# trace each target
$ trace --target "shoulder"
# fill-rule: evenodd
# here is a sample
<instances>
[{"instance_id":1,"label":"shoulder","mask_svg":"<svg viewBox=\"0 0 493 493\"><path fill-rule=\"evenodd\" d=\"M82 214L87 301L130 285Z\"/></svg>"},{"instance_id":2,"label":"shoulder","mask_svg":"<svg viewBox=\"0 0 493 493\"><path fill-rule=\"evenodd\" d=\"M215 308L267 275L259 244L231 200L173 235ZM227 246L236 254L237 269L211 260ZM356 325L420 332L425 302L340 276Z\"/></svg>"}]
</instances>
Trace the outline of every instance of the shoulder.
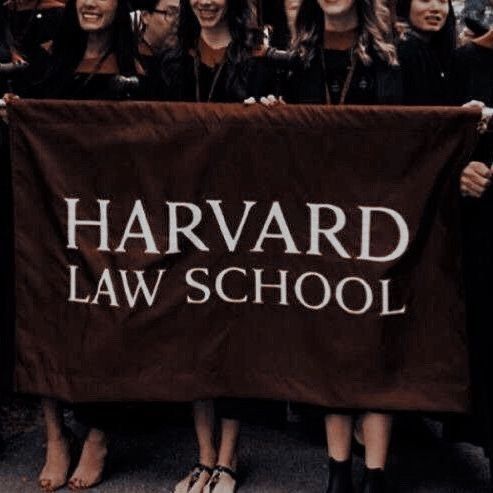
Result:
<instances>
[{"instance_id":1,"label":"shoulder","mask_svg":"<svg viewBox=\"0 0 493 493\"><path fill-rule=\"evenodd\" d=\"M398 42L397 47L397 51L399 62L403 62L404 64L408 64L427 56L430 52L430 46L422 40L412 35L407 35Z\"/></svg>"},{"instance_id":2,"label":"shoulder","mask_svg":"<svg viewBox=\"0 0 493 493\"><path fill-rule=\"evenodd\" d=\"M484 59L489 58L493 58L493 51L482 47L472 42L467 44L456 49L453 56L456 62L469 63L481 63Z\"/></svg>"}]
</instances>

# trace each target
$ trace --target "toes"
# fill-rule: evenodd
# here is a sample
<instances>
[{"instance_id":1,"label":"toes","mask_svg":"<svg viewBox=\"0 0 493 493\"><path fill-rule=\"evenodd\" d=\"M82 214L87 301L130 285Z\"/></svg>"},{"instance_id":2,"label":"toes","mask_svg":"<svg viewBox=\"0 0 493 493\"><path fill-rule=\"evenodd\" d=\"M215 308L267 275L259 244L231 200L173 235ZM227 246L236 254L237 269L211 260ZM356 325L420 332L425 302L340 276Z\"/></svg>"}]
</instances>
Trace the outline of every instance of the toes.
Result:
<instances>
[{"instance_id":1,"label":"toes","mask_svg":"<svg viewBox=\"0 0 493 493\"><path fill-rule=\"evenodd\" d=\"M68 484L70 490L74 491L78 491L87 489L93 486L98 483L96 483L90 484L86 481L80 478L75 477L70 480Z\"/></svg>"},{"instance_id":2,"label":"toes","mask_svg":"<svg viewBox=\"0 0 493 493\"><path fill-rule=\"evenodd\" d=\"M51 484L51 481L47 479L40 479L38 483L39 483L40 488L44 491L49 492L53 491Z\"/></svg>"},{"instance_id":3,"label":"toes","mask_svg":"<svg viewBox=\"0 0 493 493\"><path fill-rule=\"evenodd\" d=\"M75 491L79 489L79 484L80 480L77 478L71 478L68 484L70 490Z\"/></svg>"}]
</instances>

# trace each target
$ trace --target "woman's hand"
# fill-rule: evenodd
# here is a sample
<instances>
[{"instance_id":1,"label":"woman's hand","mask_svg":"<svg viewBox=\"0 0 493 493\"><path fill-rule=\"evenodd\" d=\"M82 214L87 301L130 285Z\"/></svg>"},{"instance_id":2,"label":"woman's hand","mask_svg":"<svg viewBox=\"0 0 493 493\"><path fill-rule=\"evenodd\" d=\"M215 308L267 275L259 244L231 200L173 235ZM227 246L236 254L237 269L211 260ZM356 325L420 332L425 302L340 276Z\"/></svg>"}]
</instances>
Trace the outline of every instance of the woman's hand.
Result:
<instances>
[{"instance_id":1,"label":"woman's hand","mask_svg":"<svg viewBox=\"0 0 493 493\"><path fill-rule=\"evenodd\" d=\"M282 97L282 96L278 98L273 95L268 95L268 96L260 98L259 103L267 107L278 106L276 105L282 104L286 104ZM249 106L256 105L257 101L254 97L250 97L250 98L244 100L244 105Z\"/></svg>"},{"instance_id":2,"label":"woman's hand","mask_svg":"<svg viewBox=\"0 0 493 493\"><path fill-rule=\"evenodd\" d=\"M472 161L466 166L462 172L460 180L460 188L462 196L469 196L477 198L480 198L491 185L492 171L485 163L477 161Z\"/></svg>"},{"instance_id":3,"label":"woman's hand","mask_svg":"<svg viewBox=\"0 0 493 493\"><path fill-rule=\"evenodd\" d=\"M16 95L12 93L5 93L1 99L0 100L0 118L6 123L8 123L7 114L7 110L6 108L8 104L15 100L19 99L19 96Z\"/></svg>"},{"instance_id":4,"label":"woman's hand","mask_svg":"<svg viewBox=\"0 0 493 493\"><path fill-rule=\"evenodd\" d=\"M472 100L462 105L464 106L461 107L466 108L479 109L483 110L486 106L486 104L484 102L476 100Z\"/></svg>"}]
</instances>

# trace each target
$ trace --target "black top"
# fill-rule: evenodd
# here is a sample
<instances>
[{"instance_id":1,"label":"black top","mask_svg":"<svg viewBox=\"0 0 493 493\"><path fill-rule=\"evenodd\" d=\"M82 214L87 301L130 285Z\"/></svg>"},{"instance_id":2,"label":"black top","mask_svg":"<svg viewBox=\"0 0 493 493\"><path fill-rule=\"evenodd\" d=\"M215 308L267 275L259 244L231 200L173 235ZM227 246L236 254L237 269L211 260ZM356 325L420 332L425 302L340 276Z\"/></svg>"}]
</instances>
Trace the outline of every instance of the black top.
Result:
<instances>
[{"instance_id":1,"label":"black top","mask_svg":"<svg viewBox=\"0 0 493 493\"><path fill-rule=\"evenodd\" d=\"M400 42L398 46L398 55L402 71L403 87L403 104L408 105L442 105L447 103L447 69L442 62L430 42L423 39L416 33L410 32L405 39Z\"/></svg>"},{"instance_id":2,"label":"black top","mask_svg":"<svg viewBox=\"0 0 493 493\"><path fill-rule=\"evenodd\" d=\"M288 76L284 93L287 102L298 104L328 104L326 93L329 89L331 104L338 104L351 67L351 50L332 50L323 49L324 60L322 60L322 52L318 53L308 67L292 71ZM355 56L355 69L345 100L345 104L365 105L382 104L399 104L402 92L400 72L398 68L391 67L375 57L371 65L366 66Z\"/></svg>"},{"instance_id":3,"label":"black top","mask_svg":"<svg viewBox=\"0 0 493 493\"><path fill-rule=\"evenodd\" d=\"M453 58L451 74L451 81L452 99L457 104L462 104L473 99L481 100L489 106L493 105L493 50L473 43L469 43L455 51Z\"/></svg>"},{"instance_id":4,"label":"black top","mask_svg":"<svg viewBox=\"0 0 493 493\"><path fill-rule=\"evenodd\" d=\"M55 69L55 62L52 55L41 49L37 58L31 65L30 75L31 83L21 91L21 96L39 99L97 100L145 99L148 88L144 76L139 76L132 79L124 78L117 73L118 69L98 73L76 72L69 74L61 72Z\"/></svg>"},{"instance_id":5,"label":"black top","mask_svg":"<svg viewBox=\"0 0 493 493\"><path fill-rule=\"evenodd\" d=\"M463 249L468 338L472 376L472 414L469 420L448 432L460 441L470 441L482 445L489 454L493 453L490 447L493 443L493 401L492 360L493 338L491 310L491 281L493 277L493 230L491 226L493 214L493 190L490 186L481 199L467 198L463 201L463 218L462 225L464 233ZM473 43L455 50L451 73L451 99L457 104L462 104L473 99L482 101L490 107L493 103L493 50ZM493 160L493 133L487 133L481 136L478 146L472 158L491 165Z\"/></svg>"},{"instance_id":6,"label":"black top","mask_svg":"<svg viewBox=\"0 0 493 493\"><path fill-rule=\"evenodd\" d=\"M455 51L452 63L450 77L449 98L454 104L461 105L474 99L484 102L489 107L493 106L493 50L473 43L469 43ZM479 144L473 158L490 163L493 161L493 137L491 133L487 133L481 137Z\"/></svg>"},{"instance_id":7,"label":"black top","mask_svg":"<svg viewBox=\"0 0 493 493\"><path fill-rule=\"evenodd\" d=\"M160 100L175 101L202 102L217 102L228 103L241 102L252 96L256 98L273 93L274 76L264 58L256 57L250 57L238 62L233 61L229 49L224 63L210 67L196 60L196 55L174 49L164 53L162 59L159 86L157 90ZM200 95L197 99L197 89Z\"/></svg>"}]
</instances>

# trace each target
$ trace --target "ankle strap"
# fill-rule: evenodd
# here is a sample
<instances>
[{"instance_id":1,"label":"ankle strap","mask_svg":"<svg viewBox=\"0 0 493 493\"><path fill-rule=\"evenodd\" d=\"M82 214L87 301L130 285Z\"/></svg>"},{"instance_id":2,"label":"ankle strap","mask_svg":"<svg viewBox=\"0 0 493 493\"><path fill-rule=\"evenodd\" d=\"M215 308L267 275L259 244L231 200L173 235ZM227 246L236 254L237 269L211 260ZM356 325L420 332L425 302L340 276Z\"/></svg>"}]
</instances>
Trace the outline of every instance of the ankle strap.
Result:
<instances>
[{"instance_id":1,"label":"ankle strap","mask_svg":"<svg viewBox=\"0 0 493 493\"><path fill-rule=\"evenodd\" d=\"M207 472L211 477L213 473L213 469L201 463L197 463L193 468L191 473L189 482L187 490L188 491L197 483L200 477L200 476L203 472Z\"/></svg>"},{"instance_id":2,"label":"ankle strap","mask_svg":"<svg viewBox=\"0 0 493 493\"><path fill-rule=\"evenodd\" d=\"M225 466L217 465L214 468L213 473L217 473L220 475L221 473L225 473L230 476L233 480L237 481L237 473L231 469Z\"/></svg>"},{"instance_id":3,"label":"ankle strap","mask_svg":"<svg viewBox=\"0 0 493 493\"><path fill-rule=\"evenodd\" d=\"M201 463L196 463L193 468L193 470L197 470L201 472L206 472L210 475L212 475L214 469Z\"/></svg>"}]
</instances>

